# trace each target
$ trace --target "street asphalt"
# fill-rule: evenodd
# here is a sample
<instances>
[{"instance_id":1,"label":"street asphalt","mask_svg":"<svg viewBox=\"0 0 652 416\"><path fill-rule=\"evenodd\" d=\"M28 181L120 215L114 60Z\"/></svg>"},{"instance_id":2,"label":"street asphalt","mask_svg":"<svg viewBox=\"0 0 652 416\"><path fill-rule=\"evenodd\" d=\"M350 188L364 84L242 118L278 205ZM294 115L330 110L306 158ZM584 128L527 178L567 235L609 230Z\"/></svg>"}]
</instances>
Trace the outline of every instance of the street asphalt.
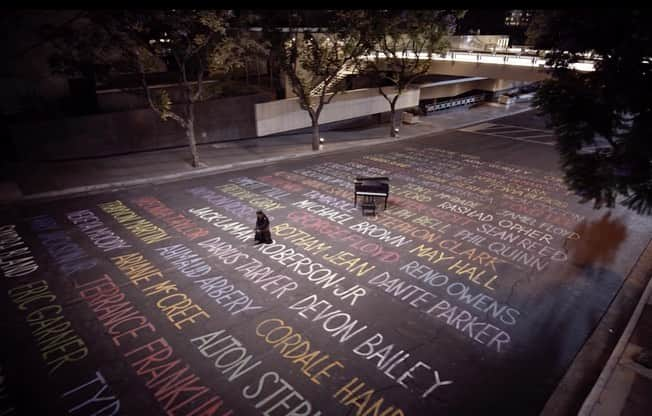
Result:
<instances>
[{"instance_id":1,"label":"street asphalt","mask_svg":"<svg viewBox=\"0 0 652 416\"><path fill-rule=\"evenodd\" d=\"M129 415L419 415L538 414L608 309L652 236L652 221L621 208L595 210L566 190L559 169L553 134L535 114L528 112L421 138L349 149L228 172L41 202L17 203L3 209L0 227L0 305L3 339L0 355L0 409L14 409L12 414ZM376 215L365 215L353 203L353 179L358 176L390 177L388 208L377 198ZM271 221L273 244L254 245L253 231L257 209L265 211Z\"/></svg>"}]
</instances>

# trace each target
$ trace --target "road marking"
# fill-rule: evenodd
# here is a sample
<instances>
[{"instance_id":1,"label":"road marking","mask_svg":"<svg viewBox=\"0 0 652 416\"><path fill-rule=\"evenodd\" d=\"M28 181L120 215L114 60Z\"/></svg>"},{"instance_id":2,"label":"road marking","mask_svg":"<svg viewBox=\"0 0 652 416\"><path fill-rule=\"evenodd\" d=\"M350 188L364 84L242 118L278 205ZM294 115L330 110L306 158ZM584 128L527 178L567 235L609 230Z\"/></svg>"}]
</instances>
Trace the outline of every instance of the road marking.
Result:
<instances>
[{"instance_id":1,"label":"road marking","mask_svg":"<svg viewBox=\"0 0 652 416\"><path fill-rule=\"evenodd\" d=\"M481 131L479 132L484 132L488 133L504 135L510 137L514 136L517 137L532 135L532 132L519 130L507 130L507 131L491 129L492 130L487 130Z\"/></svg>"},{"instance_id":2,"label":"road marking","mask_svg":"<svg viewBox=\"0 0 652 416\"><path fill-rule=\"evenodd\" d=\"M489 123L480 123L482 124L478 124L463 128L459 129L461 131L470 132L474 132L478 130L482 130L492 126L495 124Z\"/></svg>"},{"instance_id":3,"label":"road marking","mask_svg":"<svg viewBox=\"0 0 652 416\"><path fill-rule=\"evenodd\" d=\"M505 136L497 134L488 133L480 131L476 131L474 132L470 132L472 133L484 135L506 139L511 140L531 143L550 146L554 146L554 143L538 141Z\"/></svg>"},{"instance_id":4,"label":"road marking","mask_svg":"<svg viewBox=\"0 0 652 416\"><path fill-rule=\"evenodd\" d=\"M524 139L528 139L542 137L550 137L554 139L555 137L554 135L550 134L543 134L539 135L523 136L521 136L518 138Z\"/></svg>"},{"instance_id":5,"label":"road marking","mask_svg":"<svg viewBox=\"0 0 652 416\"><path fill-rule=\"evenodd\" d=\"M493 123L494 125L499 126L513 127L516 128L528 130L541 131L546 132L550 134L553 134L554 132L552 130L540 129L528 127L520 126L516 126L507 124L503 124Z\"/></svg>"},{"instance_id":6,"label":"road marking","mask_svg":"<svg viewBox=\"0 0 652 416\"><path fill-rule=\"evenodd\" d=\"M515 131L520 131L524 130L540 132L551 135L555 133L551 130L541 129L519 126L509 125L507 124L489 123L488 122L474 125L460 130L467 131L472 131L492 129L493 130L503 130L503 129Z\"/></svg>"},{"instance_id":7,"label":"road marking","mask_svg":"<svg viewBox=\"0 0 652 416\"><path fill-rule=\"evenodd\" d=\"M480 134L512 140L524 142L554 146L554 144L548 141L530 140L531 139L547 137L545 138L554 138L553 131L525 127L493 123L482 123L465 128L459 129L459 131ZM510 134L527 134L524 136L514 137ZM532 134L535 132L540 134Z\"/></svg>"}]
</instances>

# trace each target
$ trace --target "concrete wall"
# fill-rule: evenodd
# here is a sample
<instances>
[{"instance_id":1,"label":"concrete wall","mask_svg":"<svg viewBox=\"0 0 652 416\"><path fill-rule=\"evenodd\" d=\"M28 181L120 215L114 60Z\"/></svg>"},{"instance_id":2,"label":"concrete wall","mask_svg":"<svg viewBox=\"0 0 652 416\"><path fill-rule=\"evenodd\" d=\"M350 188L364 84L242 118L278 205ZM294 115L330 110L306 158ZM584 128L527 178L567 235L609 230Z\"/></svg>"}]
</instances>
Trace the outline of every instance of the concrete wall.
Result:
<instances>
[{"instance_id":1,"label":"concrete wall","mask_svg":"<svg viewBox=\"0 0 652 416\"><path fill-rule=\"evenodd\" d=\"M185 131L173 120L163 121L150 109L135 110L37 122L15 124L10 126L11 141L19 159L57 160L72 158L103 156L187 145ZM307 112L301 109L297 98L273 101L267 95L252 95L199 103L196 107L197 126L196 135L199 143L205 143L263 136L308 128L311 122ZM376 88L345 91L334 98L332 102L324 107L320 120L320 124L349 120L389 112L389 104L378 92ZM524 81L497 79L478 79L458 82L445 81L440 84L409 90L403 93L397 103L397 110L418 106L420 100L453 96L475 89L490 91L501 91L522 85Z\"/></svg>"},{"instance_id":2,"label":"concrete wall","mask_svg":"<svg viewBox=\"0 0 652 416\"><path fill-rule=\"evenodd\" d=\"M256 131L258 136L263 136L281 132L295 130L311 126L311 121L307 112L301 109L297 98L255 104ZM346 91L335 97L331 103L325 106L320 117L320 124L360 117L389 111L389 104L375 88L358 90ZM401 109L417 106L419 102L419 88L404 92L399 98L396 108ZM390 98L395 95L391 93Z\"/></svg>"},{"instance_id":3,"label":"concrete wall","mask_svg":"<svg viewBox=\"0 0 652 416\"><path fill-rule=\"evenodd\" d=\"M108 91L97 91L96 95L98 104L98 110L101 112L110 112L134 110L147 108L148 104L146 97L144 95L133 93L128 93L117 90L110 90ZM169 88L169 93L173 102L179 100L179 95L175 89Z\"/></svg>"},{"instance_id":4,"label":"concrete wall","mask_svg":"<svg viewBox=\"0 0 652 416\"><path fill-rule=\"evenodd\" d=\"M124 111L147 108L149 106L144 92L141 87L128 92L118 89L105 89L97 90L96 94L99 112L109 112ZM244 88L250 87L249 94L254 94L257 82L260 78L261 85L266 87L270 84L265 63L251 62L248 64L249 70L249 84L245 83L246 79L243 70L234 71L233 76L242 81L242 85L236 85L240 92ZM173 103L183 101L184 91L178 85L172 82L167 84L161 83L161 85L150 85L150 91L154 94L163 90L167 91ZM222 81L204 80L204 90L207 91L214 83L219 86ZM256 64L261 71L256 72ZM232 83L231 89L234 88ZM230 87L226 84L226 88Z\"/></svg>"},{"instance_id":5,"label":"concrete wall","mask_svg":"<svg viewBox=\"0 0 652 416\"><path fill-rule=\"evenodd\" d=\"M512 65L505 65L492 63L474 62L446 61L433 61L428 73L437 74L482 77L490 78L534 82L546 79L550 76L544 69L536 67Z\"/></svg>"},{"instance_id":6,"label":"concrete wall","mask_svg":"<svg viewBox=\"0 0 652 416\"><path fill-rule=\"evenodd\" d=\"M22 111L43 111L52 112L56 111L60 102L63 97L69 96L68 82L65 78L53 76L37 78L4 77L0 78L0 114L7 115L16 114Z\"/></svg>"},{"instance_id":7,"label":"concrete wall","mask_svg":"<svg viewBox=\"0 0 652 416\"><path fill-rule=\"evenodd\" d=\"M495 92L517 87L522 86L528 82L522 81L517 81L498 79L485 79L483 80L474 80L466 82L462 82L450 83L442 85L435 85L421 88L420 96L420 100L448 97L456 96L463 93L476 89Z\"/></svg>"},{"instance_id":8,"label":"concrete wall","mask_svg":"<svg viewBox=\"0 0 652 416\"><path fill-rule=\"evenodd\" d=\"M96 92L98 106L98 110L103 113L125 111L150 108L144 91L140 88L127 92L119 89L101 90ZM183 102L185 94L184 90L174 83L161 86L151 86L150 90L152 97L164 90L167 92L172 102ZM208 89L213 81L204 81L204 88Z\"/></svg>"},{"instance_id":9,"label":"concrete wall","mask_svg":"<svg viewBox=\"0 0 652 416\"><path fill-rule=\"evenodd\" d=\"M19 159L55 160L73 158L101 156L187 145L184 130L173 120L162 121L150 108L129 111L10 125L10 134ZM196 136L199 143L255 137L255 132L254 104L270 99L264 95L252 95L204 102L196 104Z\"/></svg>"}]
</instances>

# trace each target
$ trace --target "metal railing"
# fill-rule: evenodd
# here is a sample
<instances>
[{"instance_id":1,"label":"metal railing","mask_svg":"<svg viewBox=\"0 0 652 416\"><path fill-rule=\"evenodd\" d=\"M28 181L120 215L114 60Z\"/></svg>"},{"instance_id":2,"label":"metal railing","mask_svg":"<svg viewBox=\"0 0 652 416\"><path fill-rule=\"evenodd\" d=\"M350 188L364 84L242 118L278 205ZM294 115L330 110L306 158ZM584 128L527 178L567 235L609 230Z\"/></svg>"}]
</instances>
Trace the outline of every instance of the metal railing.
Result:
<instances>
[{"instance_id":1,"label":"metal railing","mask_svg":"<svg viewBox=\"0 0 652 416\"><path fill-rule=\"evenodd\" d=\"M448 51L442 54L436 54L431 56L431 61L445 61L503 65L537 68L548 68L546 59L536 55L525 55L508 53ZM594 71L595 59L587 59L574 63L570 64L570 68L585 72ZM417 59L417 54L411 53L407 53L406 58ZM423 53L418 55L419 59L428 60L428 55ZM376 55L369 54L365 58L371 60L376 59ZM380 53L377 58L383 59L384 55Z\"/></svg>"},{"instance_id":2,"label":"metal railing","mask_svg":"<svg viewBox=\"0 0 652 416\"><path fill-rule=\"evenodd\" d=\"M348 63L340 69L331 82L330 82L326 92L334 87L340 82L348 75L355 73L355 63ZM321 95L326 83L323 81L310 91L310 96L316 96Z\"/></svg>"}]
</instances>

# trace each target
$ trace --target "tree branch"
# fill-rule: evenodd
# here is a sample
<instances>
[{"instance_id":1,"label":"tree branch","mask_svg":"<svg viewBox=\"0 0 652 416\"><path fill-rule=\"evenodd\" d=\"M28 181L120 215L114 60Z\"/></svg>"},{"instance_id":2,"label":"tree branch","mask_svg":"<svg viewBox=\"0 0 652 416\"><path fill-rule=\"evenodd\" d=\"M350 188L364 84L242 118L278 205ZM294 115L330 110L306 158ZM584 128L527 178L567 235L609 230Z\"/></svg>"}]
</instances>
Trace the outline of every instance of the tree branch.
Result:
<instances>
[{"instance_id":1,"label":"tree branch","mask_svg":"<svg viewBox=\"0 0 652 416\"><path fill-rule=\"evenodd\" d=\"M152 98L150 90L146 80L145 73L141 71L141 84L145 91L146 96L148 103L152 110L156 112L162 119L171 118L179 123L183 128L187 127L186 121L181 117L172 111L162 110L155 104Z\"/></svg>"},{"instance_id":2,"label":"tree branch","mask_svg":"<svg viewBox=\"0 0 652 416\"><path fill-rule=\"evenodd\" d=\"M391 104L391 100L387 94L386 94L382 88L382 87L379 86L378 88L381 95Z\"/></svg>"},{"instance_id":3,"label":"tree branch","mask_svg":"<svg viewBox=\"0 0 652 416\"><path fill-rule=\"evenodd\" d=\"M141 84L145 92L146 97L148 101L148 103L152 110L156 112L160 117L163 117L163 112L157 107L153 101L149 87L147 83L146 78L144 71L142 72L141 73Z\"/></svg>"},{"instance_id":4,"label":"tree branch","mask_svg":"<svg viewBox=\"0 0 652 416\"><path fill-rule=\"evenodd\" d=\"M332 92L330 96L324 101L322 100L323 103L327 105L330 104L330 103L337 94L337 93L341 91L341 90L336 92Z\"/></svg>"},{"instance_id":5,"label":"tree branch","mask_svg":"<svg viewBox=\"0 0 652 416\"><path fill-rule=\"evenodd\" d=\"M182 117L175 113L171 111L167 111L164 113L166 118L171 118L179 123L183 128L187 128L188 124L186 120Z\"/></svg>"},{"instance_id":6,"label":"tree branch","mask_svg":"<svg viewBox=\"0 0 652 416\"><path fill-rule=\"evenodd\" d=\"M396 95L393 98L391 104L392 104L392 108L394 108L401 94L401 91L398 91Z\"/></svg>"}]
</instances>

